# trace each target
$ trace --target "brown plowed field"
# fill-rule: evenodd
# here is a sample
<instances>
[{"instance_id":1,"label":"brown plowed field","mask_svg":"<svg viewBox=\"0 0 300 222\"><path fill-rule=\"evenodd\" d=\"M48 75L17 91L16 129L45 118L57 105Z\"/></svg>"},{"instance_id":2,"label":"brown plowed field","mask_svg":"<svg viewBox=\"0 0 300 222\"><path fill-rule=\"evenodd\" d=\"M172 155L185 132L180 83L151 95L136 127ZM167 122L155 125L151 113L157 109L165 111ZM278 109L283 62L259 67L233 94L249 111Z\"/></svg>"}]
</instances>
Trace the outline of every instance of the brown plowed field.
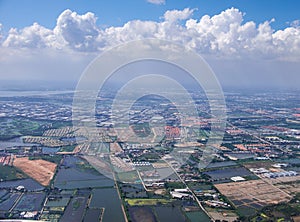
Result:
<instances>
[{"instance_id":1,"label":"brown plowed field","mask_svg":"<svg viewBox=\"0 0 300 222\"><path fill-rule=\"evenodd\" d=\"M54 163L46 161L41 159L37 160L29 160L28 157L24 157L20 158L15 158L13 164L14 166L18 168L44 186L50 185L49 184L55 173L56 167L57 165Z\"/></svg>"}]
</instances>

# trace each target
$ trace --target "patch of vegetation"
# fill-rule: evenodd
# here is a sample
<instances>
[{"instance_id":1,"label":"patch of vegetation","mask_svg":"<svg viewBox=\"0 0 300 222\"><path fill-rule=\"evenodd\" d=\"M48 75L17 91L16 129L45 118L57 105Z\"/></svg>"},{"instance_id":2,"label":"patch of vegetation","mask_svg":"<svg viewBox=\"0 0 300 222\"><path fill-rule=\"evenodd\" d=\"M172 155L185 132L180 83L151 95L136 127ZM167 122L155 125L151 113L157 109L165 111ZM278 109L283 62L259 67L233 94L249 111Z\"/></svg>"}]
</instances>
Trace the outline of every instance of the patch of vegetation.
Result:
<instances>
[{"instance_id":1,"label":"patch of vegetation","mask_svg":"<svg viewBox=\"0 0 300 222\"><path fill-rule=\"evenodd\" d=\"M138 175L136 171L134 170L135 171L123 172L117 173L117 178L118 176L119 181L130 182L135 182L139 180L140 180Z\"/></svg>"},{"instance_id":2,"label":"patch of vegetation","mask_svg":"<svg viewBox=\"0 0 300 222\"><path fill-rule=\"evenodd\" d=\"M62 158L62 156L60 155L44 155L40 156L31 156L30 155L29 160L36 160L41 159L47 161L52 162L56 164L59 164L61 162Z\"/></svg>"},{"instance_id":3,"label":"patch of vegetation","mask_svg":"<svg viewBox=\"0 0 300 222\"><path fill-rule=\"evenodd\" d=\"M193 190L209 190L213 189L213 187L211 183L206 183L192 182L188 182L187 184L189 188L191 188Z\"/></svg>"},{"instance_id":4,"label":"patch of vegetation","mask_svg":"<svg viewBox=\"0 0 300 222\"><path fill-rule=\"evenodd\" d=\"M295 197L288 203L283 203L275 205L273 205L265 207L258 212L255 216L251 218L251 221L255 222L256 221L291 221L291 217L298 216L300 216L300 193L299 193L295 195Z\"/></svg>"},{"instance_id":5,"label":"patch of vegetation","mask_svg":"<svg viewBox=\"0 0 300 222\"><path fill-rule=\"evenodd\" d=\"M183 183L179 182L166 182L165 184L165 188L168 189L178 189L185 188L185 185Z\"/></svg>"},{"instance_id":6,"label":"patch of vegetation","mask_svg":"<svg viewBox=\"0 0 300 222\"><path fill-rule=\"evenodd\" d=\"M172 202L172 200L166 199L125 199L126 202L131 206L138 206L153 205L164 204L168 204Z\"/></svg>"},{"instance_id":7,"label":"patch of vegetation","mask_svg":"<svg viewBox=\"0 0 300 222\"><path fill-rule=\"evenodd\" d=\"M90 164L86 161L82 159L81 161L77 162L76 163L76 168L85 172L92 173L92 174L99 175L99 172Z\"/></svg>"},{"instance_id":8,"label":"patch of vegetation","mask_svg":"<svg viewBox=\"0 0 300 222\"><path fill-rule=\"evenodd\" d=\"M27 178L27 177L23 172L16 168L12 166L6 166L0 165L0 180L3 181L15 180L20 179Z\"/></svg>"},{"instance_id":9,"label":"patch of vegetation","mask_svg":"<svg viewBox=\"0 0 300 222\"><path fill-rule=\"evenodd\" d=\"M81 204L80 200L76 199L75 201L74 199L73 206L73 210L77 210L81 205Z\"/></svg>"},{"instance_id":10,"label":"patch of vegetation","mask_svg":"<svg viewBox=\"0 0 300 222\"><path fill-rule=\"evenodd\" d=\"M138 136L144 138L142 137L147 137L152 134L151 127L150 129L149 124L145 123L139 123L141 124L136 124L131 126L133 130L136 134Z\"/></svg>"},{"instance_id":11,"label":"patch of vegetation","mask_svg":"<svg viewBox=\"0 0 300 222\"><path fill-rule=\"evenodd\" d=\"M242 222L243 221L250 221L250 218L254 216L254 214L255 216L257 212L254 208L248 207L247 207L241 206L243 207L238 207L237 209L237 213L239 216Z\"/></svg>"},{"instance_id":12,"label":"patch of vegetation","mask_svg":"<svg viewBox=\"0 0 300 222\"><path fill-rule=\"evenodd\" d=\"M0 140L7 140L20 136L28 135L37 136L41 136L47 127L48 123L43 121L33 120L22 118L12 118L14 119L8 118L2 118L1 121L0 128L1 126L0 133Z\"/></svg>"},{"instance_id":13,"label":"patch of vegetation","mask_svg":"<svg viewBox=\"0 0 300 222\"><path fill-rule=\"evenodd\" d=\"M51 121L51 128L52 128L56 129L65 127L70 126L72 126L72 122L70 121Z\"/></svg>"},{"instance_id":14,"label":"patch of vegetation","mask_svg":"<svg viewBox=\"0 0 300 222\"><path fill-rule=\"evenodd\" d=\"M75 149L76 145L67 145L69 146L64 146L60 148L59 152L71 152Z\"/></svg>"},{"instance_id":15,"label":"patch of vegetation","mask_svg":"<svg viewBox=\"0 0 300 222\"><path fill-rule=\"evenodd\" d=\"M20 117L12 118L7 118L3 117L5 118L1 118L0 127L0 140L7 140L12 139L16 137L23 136L42 136L44 132L50 128L59 128L67 126L72 126L72 122L71 121L67 122L60 121L40 120L25 118Z\"/></svg>"}]
</instances>

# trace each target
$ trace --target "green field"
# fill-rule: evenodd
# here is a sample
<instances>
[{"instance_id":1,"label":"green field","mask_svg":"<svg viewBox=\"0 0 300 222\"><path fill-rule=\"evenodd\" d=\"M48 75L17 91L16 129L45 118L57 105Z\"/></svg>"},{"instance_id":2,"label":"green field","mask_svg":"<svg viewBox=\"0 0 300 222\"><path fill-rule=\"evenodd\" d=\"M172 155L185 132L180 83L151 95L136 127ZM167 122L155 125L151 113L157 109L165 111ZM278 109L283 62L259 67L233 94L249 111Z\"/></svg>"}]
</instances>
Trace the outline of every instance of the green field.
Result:
<instances>
[{"instance_id":1,"label":"green field","mask_svg":"<svg viewBox=\"0 0 300 222\"><path fill-rule=\"evenodd\" d=\"M17 117L19 118L1 118L0 125L0 140L8 140L16 137L23 136L42 136L43 132L48 129L51 128L57 128L70 125L70 122L52 121L36 120L32 119L28 119Z\"/></svg>"},{"instance_id":2,"label":"green field","mask_svg":"<svg viewBox=\"0 0 300 222\"><path fill-rule=\"evenodd\" d=\"M27 177L23 172L12 166L6 166L0 165L0 180L3 181L13 180L25 178Z\"/></svg>"},{"instance_id":3,"label":"green field","mask_svg":"<svg viewBox=\"0 0 300 222\"><path fill-rule=\"evenodd\" d=\"M129 182L127 183L131 182L134 183L140 180L136 170L132 171L126 172L120 172L116 174L119 180L119 181L124 182Z\"/></svg>"},{"instance_id":4,"label":"green field","mask_svg":"<svg viewBox=\"0 0 300 222\"><path fill-rule=\"evenodd\" d=\"M151 205L164 204L162 205L172 203L172 200L162 199L125 199L126 202L131 206L138 206Z\"/></svg>"},{"instance_id":5,"label":"green field","mask_svg":"<svg viewBox=\"0 0 300 222\"><path fill-rule=\"evenodd\" d=\"M209 222L211 221L209 217L202 211L193 211L191 212L186 212L187 218L188 216L189 221L194 222L198 222L201 217L201 221L205 222Z\"/></svg>"},{"instance_id":6,"label":"green field","mask_svg":"<svg viewBox=\"0 0 300 222\"><path fill-rule=\"evenodd\" d=\"M51 156L45 155L41 156L30 156L29 159L32 160L36 160L40 159L51 162L58 164L61 162L62 158L62 156L60 155L53 155Z\"/></svg>"}]
</instances>

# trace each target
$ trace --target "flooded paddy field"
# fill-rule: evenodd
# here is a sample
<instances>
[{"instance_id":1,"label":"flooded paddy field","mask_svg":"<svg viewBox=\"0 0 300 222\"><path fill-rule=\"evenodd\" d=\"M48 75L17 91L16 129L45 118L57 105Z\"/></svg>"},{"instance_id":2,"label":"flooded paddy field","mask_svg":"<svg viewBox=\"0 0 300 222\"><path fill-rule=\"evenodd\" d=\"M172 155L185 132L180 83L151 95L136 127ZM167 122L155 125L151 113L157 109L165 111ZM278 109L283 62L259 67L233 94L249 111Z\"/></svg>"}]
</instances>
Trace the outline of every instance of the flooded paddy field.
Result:
<instances>
[{"instance_id":1,"label":"flooded paddy field","mask_svg":"<svg viewBox=\"0 0 300 222\"><path fill-rule=\"evenodd\" d=\"M209 217L202 211L190 211L192 212L187 212L185 213L190 222L199 222L199 220L200 218L202 222L209 222L211 221Z\"/></svg>"},{"instance_id":2,"label":"flooded paddy field","mask_svg":"<svg viewBox=\"0 0 300 222\"><path fill-rule=\"evenodd\" d=\"M41 193L25 193L20 200L16 206L13 210L16 211L39 211L42 209L43 203L46 197L46 195L47 194L39 192Z\"/></svg>"},{"instance_id":3,"label":"flooded paddy field","mask_svg":"<svg viewBox=\"0 0 300 222\"><path fill-rule=\"evenodd\" d=\"M39 191L44 190L44 187L34 180L30 178L28 178L26 179L16 180L12 181L8 181L0 182L0 189L11 189L15 188L19 186L24 186L24 188L28 191Z\"/></svg>"},{"instance_id":4,"label":"flooded paddy field","mask_svg":"<svg viewBox=\"0 0 300 222\"><path fill-rule=\"evenodd\" d=\"M206 169L221 168L225 167L236 166L237 164L235 162L231 161L225 161L221 162L217 162L209 163L207 167L206 165Z\"/></svg>"},{"instance_id":5,"label":"flooded paddy field","mask_svg":"<svg viewBox=\"0 0 300 222\"><path fill-rule=\"evenodd\" d=\"M132 222L141 222L139 221L148 222L157 222L157 220L151 207L145 206L141 207L130 207L129 210L129 216Z\"/></svg>"},{"instance_id":6,"label":"flooded paddy field","mask_svg":"<svg viewBox=\"0 0 300 222\"><path fill-rule=\"evenodd\" d=\"M60 150L60 148L48 147L42 147L42 153L45 154L54 154Z\"/></svg>"},{"instance_id":7,"label":"flooded paddy field","mask_svg":"<svg viewBox=\"0 0 300 222\"><path fill-rule=\"evenodd\" d=\"M16 137L8 140L0 140L0 148L3 149L8 149L14 147L24 147L37 146L37 144L33 143L27 143L23 141L23 137L21 135L20 137Z\"/></svg>"},{"instance_id":8,"label":"flooded paddy field","mask_svg":"<svg viewBox=\"0 0 300 222\"><path fill-rule=\"evenodd\" d=\"M60 189L79 189L86 188L107 187L114 187L114 181L101 174L94 169L84 160L78 157L65 157L62 166L59 168L54 181L54 186Z\"/></svg>"},{"instance_id":9,"label":"flooded paddy field","mask_svg":"<svg viewBox=\"0 0 300 222\"><path fill-rule=\"evenodd\" d=\"M117 221L120 222L125 221L121 206L121 200L120 200L116 189L114 188L105 188L101 189L93 189L92 192L92 196L89 208L104 208L103 217L103 222Z\"/></svg>"},{"instance_id":10,"label":"flooded paddy field","mask_svg":"<svg viewBox=\"0 0 300 222\"><path fill-rule=\"evenodd\" d=\"M56 183L55 186L56 187L60 189L74 189L93 188L98 188L109 187L113 187L114 183L112 180L106 178L102 180L90 180L84 181L86 180L72 181L64 181L61 183Z\"/></svg>"},{"instance_id":11,"label":"flooded paddy field","mask_svg":"<svg viewBox=\"0 0 300 222\"><path fill-rule=\"evenodd\" d=\"M212 180L224 180L232 178L230 177L238 176L247 177L251 176L255 177L256 176L249 171L249 170L243 167L236 167L232 168L221 169L205 172L205 174L209 176L210 176Z\"/></svg>"},{"instance_id":12,"label":"flooded paddy field","mask_svg":"<svg viewBox=\"0 0 300 222\"><path fill-rule=\"evenodd\" d=\"M100 209L94 208L93 209L89 208L89 210L88 208L84 217L83 222L97 222L101 221L102 214L104 213L104 209Z\"/></svg>"},{"instance_id":13,"label":"flooded paddy field","mask_svg":"<svg viewBox=\"0 0 300 222\"><path fill-rule=\"evenodd\" d=\"M0 199L9 193L8 192L7 190L0 190Z\"/></svg>"},{"instance_id":14,"label":"flooded paddy field","mask_svg":"<svg viewBox=\"0 0 300 222\"><path fill-rule=\"evenodd\" d=\"M76 222L81 222L84 216L84 213L87 206L88 200L88 196L76 196L71 200L64 213L60 220L62 222L71 222L69 221Z\"/></svg>"},{"instance_id":15,"label":"flooded paddy field","mask_svg":"<svg viewBox=\"0 0 300 222\"><path fill-rule=\"evenodd\" d=\"M156 206L155 205L154 210L157 216L159 222L160 221L166 221L179 222L188 221L183 214L179 206Z\"/></svg>"},{"instance_id":16,"label":"flooded paddy field","mask_svg":"<svg viewBox=\"0 0 300 222\"><path fill-rule=\"evenodd\" d=\"M7 194L1 197L0 209L0 213L2 210L3 212L11 210L14 205L15 205L16 201L20 198L22 194L20 193L7 193Z\"/></svg>"},{"instance_id":17,"label":"flooded paddy field","mask_svg":"<svg viewBox=\"0 0 300 222\"><path fill-rule=\"evenodd\" d=\"M68 204L70 200L70 197L66 197L58 196L57 197L53 196L49 196L45 205L45 207L51 208L52 207L66 207Z\"/></svg>"},{"instance_id":18,"label":"flooded paddy field","mask_svg":"<svg viewBox=\"0 0 300 222\"><path fill-rule=\"evenodd\" d=\"M114 185L114 181L100 174L92 174L87 172L83 172L73 168L69 168L67 169L59 169L56 176L54 184L54 186L60 189L78 189L87 188L92 187L90 188L103 187L113 187Z\"/></svg>"},{"instance_id":19,"label":"flooded paddy field","mask_svg":"<svg viewBox=\"0 0 300 222\"><path fill-rule=\"evenodd\" d=\"M128 208L129 216L132 222L138 222L142 221L153 222L164 221L181 222L188 221L188 220L185 216L183 211L181 210L180 206L175 206L167 205L165 206L133 206ZM199 222L199 217L198 220Z\"/></svg>"}]
</instances>

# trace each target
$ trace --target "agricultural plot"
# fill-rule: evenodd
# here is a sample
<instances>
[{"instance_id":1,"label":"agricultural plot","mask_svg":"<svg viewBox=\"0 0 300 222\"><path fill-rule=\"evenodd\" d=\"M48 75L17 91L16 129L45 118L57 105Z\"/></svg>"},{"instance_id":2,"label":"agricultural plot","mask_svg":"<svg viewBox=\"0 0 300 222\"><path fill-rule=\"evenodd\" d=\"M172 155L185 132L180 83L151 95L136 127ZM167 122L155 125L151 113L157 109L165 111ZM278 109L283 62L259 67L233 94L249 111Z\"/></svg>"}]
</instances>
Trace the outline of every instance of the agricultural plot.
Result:
<instances>
[{"instance_id":1,"label":"agricultural plot","mask_svg":"<svg viewBox=\"0 0 300 222\"><path fill-rule=\"evenodd\" d=\"M58 220L62 217L61 216L60 214L50 214L46 213L48 214L42 214L40 218L41 220L54 222L58 222L61 220Z\"/></svg>"},{"instance_id":2,"label":"agricultural plot","mask_svg":"<svg viewBox=\"0 0 300 222\"><path fill-rule=\"evenodd\" d=\"M222 194L228 197L233 204L237 207L243 207L259 209L267 205L272 204L277 204L281 202L288 202L292 197L279 189L267 183L262 180L250 180L252 181L235 182L231 183L217 184L215 186Z\"/></svg>"},{"instance_id":3,"label":"agricultural plot","mask_svg":"<svg viewBox=\"0 0 300 222\"><path fill-rule=\"evenodd\" d=\"M176 207L170 206L156 206L155 205L154 210L157 216L158 221L166 221L179 222L188 221L182 213L179 206L174 206Z\"/></svg>"},{"instance_id":4,"label":"agricultural plot","mask_svg":"<svg viewBox=\"0 0 300 222\"><path fill-rule=\"evenodd\" d=\"M86 212L84 217L83 222L97 222L101 221L101 218L104 212L104 210L102 209L92 209L88 208Z\"/></svg>"},{"instance_id":5,"label":"agricultural plot","mask_svg":"<svg viewBox=\"0 0 300 222\"><path fill-rule=\"evenodd\" d=\"M173 201L170 199L125 199L126 202L131 206L138 206L155 205L164 205L169 204Z\"/></svg>"},{"instance_id":6,"label":"agricultural plot","mask_svg":"<svg viewBox=\"0 0 300 222\"><path fill-rule=\"evenodd\" d=\"M199 222L199 218L201 218L201 221L205 222L209 222L211 221L209 217L202 211L190 211L192 212L187 212L185 213L186 215L189 220L189 221L194 222Z\"/></svg>"},{"instance_id":7,"label":"agricultural plot","mask_svg":"<svg viewBox=\"0 0 300 222\"><path fill-rule=\"evenodd\" d=\"M297 195L295 194L300 193L300 189L299 182L300 180L297 181L288 183L279 183L275 185L278 188L291 195Z\"/></svg>"},{"instance_id":8,"label":"agricultural plot","mask_svg":"<svg viewBox=\"0 0 300 222\"><path fill-rule=\"evenodd\" d=\"M181 210L179 206L172 206L168 205L164 206L146 205L137 205L135 206L129 206L128 210L129 214L129 216L132 222L136 222L145 221L149 222L166 221L179 222L188 221L187 219ZM154 201L153 204L157 204ZM199 217L198 220L199 222Z\"/></svg>"},{"instance_id":9,"label":"agricultural plot","mask_svg":"<svg viewBox=\"0 0 300 222\"><path fill-rule=\"evenodd\" d=\"M97 172L93 173L87 171L81 170L74 168L61 168L63 169L59 169L54 183L55 187L62 189L75 189L93 187L91 188L100 187L110 187L114 186L114 181L104 176Z\"/></svg>"},{"instance_id":10,"label":"agricultural plot","mask_svg":"<svg viewBox=\"0 0 300 222\"><path fill-rule=\"evenodd\" d=\"M28 191L40 191L44 189L44 187L34 180L30 178L25 179L10 181L5 181L0 183L0 189L3 188L7 189L11 188L11 189L15 188L19 186L24 186L24 188Z\"/></svg>"},{"instance_id":11,"label":"agricultural plot","mask_svg":"<svg viewBox=\"0 0 300 222\"><path fill-rule=\"evenodd\" d=\"M106 177L98 172L86 161L77 157L65 157L63 163L57 173L54 182L54 186L61 189L76 189L102 187L114 187L114 181Z\"/></svg>"},{"instance_id":12,"label":"agricultural plot","mask_svg":"<svg viewBox=\"0 0 300 222\"><path fill-rule=\"evenodd\" d=\"M70 191L62 191L58 194L59 193L50 194L47 198L47 200L45 204L45 207L40 219L42 220L49 221L58 222L59 220L62 216L66 208L70 202L71 198L72 195L76 195L75 194L74 190Z\"/></svg>"},{"instance_id":13,"label":"agricultural plot","mask_svg":"<svg viewBox=\"0 0 300 222\"><path fill-rule=\"evenodd\" d=\"M224 162L219 162L209 163L207 167L206 165L206 169L221 168L226 167L230 167L238 165L234 162L232 161L222 161Z\"/></svg>"},{"instance_id":14,"label":"agricultural plot","mask_svg":"<svg viewBox=\"0 0 300 222\"><path fill-rule=\"evenodd\" d=\"M229 179L232 177L239 176L246 177L250 177L250 176L254 178L256 176L253 174L247 169L243 167L235 167L233 168L220 169L206 172L204 173L209 176L210 176L213 181L224 181Z\"/></svg>"},{"instance_id":15,"label":"agricultural plot","mask_svg":"<svg viewBox=\"0 0 300 222\"><path fill-rule=\"evenodd\" d=\"M130 207L129 210L129 217L130 217L132 222L141 222L139 221L148 222L155 222L157 221L153 212L151 208L152 207L143 206L145 207Z\"/></svg>"},{"instance_id":16,"label":"agricultural plot","mask_svg":"<svg viewBox=\"0 0 300 222\"><path fill-rule=\"evenodd\" d=\"M2 197L1 196L0 203L0 212L3 211L7 211L11 210L11 209L19 198L20 198L21 194L22 193L7 193L7 194Z\"/></svg>"},{"instance_id":17,"label":"agricultural plot","mask_svg":"<svg viewBox=\"0 0 300 222\"><path fill-rule=\"evenodd\" d=\"M296 175L298 176L281 177L273 178L264 178L265 181L271 184L272 184L276 185L274 184L289 183L295 183L300 181L300 175Z\"/></svg>"},{"instance_id":18,"label":"agricultural plot","mask_svg":"<svg viewBox=\"0 0 300 222\"><path fill-rule=\"evenodd\" d=\"M224 221L233 222L238 221L238 216L235 211L226 209L212 208L207 207L205 208L209 214L213 219L215 221Z\"/></svg>"},{"instance_id":19,"label":"agricultural plot","mask_svg":"<svg viewBox=\"0 0 300 222\"><path fill-rule=\"evenodd\" d=\"M16 211L40 211L42 207L46 194L41 192L42 193L25 193L20 200L16 206L13 210Z\"/></svg>"},{"instance_id":20,"label":"agricultural plot","mask_svg":"<svg viewBox=\"0 0 300 222\"><path fill-rule=\"evenodd\" d=\"M14 167L10 166L3 166L1 163L0 168L0 180L2 181L6 181L19 179L26 178L26 175L21 171Z\"/></svg>"},{"instance_id":21,"label":"agricultural plot","mask_svg":"<svg viewBox=\"0 0 300 222\"><path fill-rule=\"evenodd\" d=\"M62 222L70 222L68 221L77 222L81 222L84 216L84 212L87 205L88 199L88 197L86 196L79 196L75 197L71 200L64 213L60 220Z\"/></svg>"},{"instance_id":22,"label":"agricultural plot","mask_svg":"<svg viewBox=\"0 0 300 222\"><path fill-rule=\"evenodd\" d=\"M1 118L0 129L0 138L1 140L5 140L13 138L17 136L28 135L28 134L35 135L40 135L43 130L43 126L47 124L46 122L41 121L37 121L20 118Z\"/></svg>"},{"instance_id":23,"label":"agricultural plot","mask_svg":"<svg viewBox=\"0 0 300 222\"><path fill-rule=\"evenodd\" d=\"M120 172L116 173L118 180L122 182L131 183L140 182L140 180L138 174L136 170L132 171L124 172Z\"/></svg>"},{"instance_id":24,"label":"agricultural plot","mask_svg":"<svg viewBox=\"0 0 300 222\"><path fill-rule=\"evenodd\" d=\"M70 198L68 197L61 197L49 196L48 198L45 206L48 207L66 207L68 205Z\"/></svg>"},{"instance_id":25,"label":"agricultural plot","mask_svg":"<svg viewBox=\"0 0 300 222\"><path fill-rule=\"evenodd\" d=\"M6 190L0 190L0 201L1 199L1 198L5 196L6 194L7 196L8 191Z\"/></svg>"},{"instance_id":26,"label":"agricultural plot","mask_svg":"<svg viewBox=\"0 0 300 222\"><path fill-rule=\"evenodd\" d=\"M92 198L90 203L89 208L95 208L99 209L100 208L104 208L103 217L103 222L107 222L116 221L121 222L125 221L121 206L121 200L120 200L116 189L114 188L104 188L102 189L93 189L92 192Z\"/></svg>"},{"instance_id":27,"label":"agricultural plot","mask_svg":"<svg viewBox=\"0 0 300 222\"><path fill-rule=\"evenodd\" d=\"M67 145L67 144L62 141L58 139L48 137L36 136L27 136L23 138L23 139L25 143L35 143L40 144L44 146L51 147L57 147Z\"/></svg>"},{"instance_id":28,"label":"agricultural plot","mask_svg":"<svg viewBox=\"0 0 300 222\"><path fill-rule=\"evenodd\" d=\"M18 158L14 159L14 166L18 168L31 177L37 181L42 185L44 186L48 186L55 173L56 167L57 165L54 163L46 161L41 159L37 160L29 160L27 156L23 158Z\"/></svg>"}]
</instances>

